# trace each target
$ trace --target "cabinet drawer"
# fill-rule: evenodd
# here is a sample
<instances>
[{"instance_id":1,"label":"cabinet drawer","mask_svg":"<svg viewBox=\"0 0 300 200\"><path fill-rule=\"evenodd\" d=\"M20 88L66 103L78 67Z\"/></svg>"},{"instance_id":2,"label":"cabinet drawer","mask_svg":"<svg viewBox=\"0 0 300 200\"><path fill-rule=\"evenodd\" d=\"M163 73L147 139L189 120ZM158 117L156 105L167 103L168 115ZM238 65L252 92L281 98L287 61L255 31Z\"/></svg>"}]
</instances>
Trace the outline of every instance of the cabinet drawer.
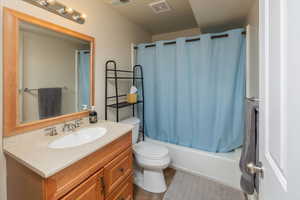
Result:
<instances>
[{"instance_id":1,"label":"cabinet drawer","mask_svg":"<svg viewBox=\"0 0 300 200\"><path fill-rule=\"evenodd\" d=\"M132 175L129 175L123 183L106 199L108 200L133 200L133 179Z\"/></svg>"},{"instance_id":2,"label":"cabinet drawer","mask_svg":"<svg viewBox=\"0 0 300 200\"><path fill-rule=\"evenodd\" d=\"M59 200L102 200L104 199L103 182L100 180L103 179L103 170L100 171L96 173L78 186L65 196Z\"/></svg>"},{"instance_id":3,"label":"cabinet drawer","mask_svg":"<svg viewBox=\"0 0 300 200\"><path fill-rule=\"evenodd\" d=\"M117 157L104 167L104 174L105 188L105 192L106 196L108 195L115 189L131 174L132 174L132 151L131 147Z\"/></svg>"}]
</instances>

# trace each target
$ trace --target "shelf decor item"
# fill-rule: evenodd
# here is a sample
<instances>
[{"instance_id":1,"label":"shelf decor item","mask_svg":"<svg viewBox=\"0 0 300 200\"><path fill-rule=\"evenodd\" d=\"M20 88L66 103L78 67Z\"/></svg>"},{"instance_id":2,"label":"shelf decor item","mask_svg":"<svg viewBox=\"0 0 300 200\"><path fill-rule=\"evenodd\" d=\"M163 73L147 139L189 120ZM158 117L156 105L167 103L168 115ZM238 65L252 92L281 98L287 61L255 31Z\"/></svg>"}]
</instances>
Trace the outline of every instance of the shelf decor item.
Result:
<instances>
[{"instance_id":1,"label":"shelf decor item","mask_svg":"<svg viewBox=\"0 0 300 200\"><path fill-rule=\"evenodd\" d=\"M137 102L137 94L135 93L133 94L127 94L127 102L132 104Z\"/></svg>"},{"instance_id":2,"label":"shelf decor item","mask_svg":"<svg viewBox=\"0 0 300 200\"><path fill-rule=\"evenodd\" d=\"M129 95L128 93L127 96L127 102L130 103L136 103L138 98L137 93L138 93L138 89L133 85L130 89Z\"/></svg>"}]
</instances>

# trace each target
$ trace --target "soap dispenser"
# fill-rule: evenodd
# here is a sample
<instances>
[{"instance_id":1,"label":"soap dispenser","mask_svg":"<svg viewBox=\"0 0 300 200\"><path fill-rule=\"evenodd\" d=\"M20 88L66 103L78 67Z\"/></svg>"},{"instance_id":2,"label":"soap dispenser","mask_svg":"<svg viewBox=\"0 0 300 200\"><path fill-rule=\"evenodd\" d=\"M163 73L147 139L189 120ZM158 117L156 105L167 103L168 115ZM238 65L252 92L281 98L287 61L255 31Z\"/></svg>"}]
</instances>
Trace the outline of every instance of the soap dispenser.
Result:
<instances>
[{"instance_id":1,"label":"soap dispenser","mask_svg":"<svg viewBox=\"0 0 300 200\"><path fill-rule=\"evenodd\" d=\"M96 106L91 106L91 109L89 113L89 121L91 124L96 123L97 123L98 119L97 118L97 113L95 107Z\"/></svg>"}]
</instances>

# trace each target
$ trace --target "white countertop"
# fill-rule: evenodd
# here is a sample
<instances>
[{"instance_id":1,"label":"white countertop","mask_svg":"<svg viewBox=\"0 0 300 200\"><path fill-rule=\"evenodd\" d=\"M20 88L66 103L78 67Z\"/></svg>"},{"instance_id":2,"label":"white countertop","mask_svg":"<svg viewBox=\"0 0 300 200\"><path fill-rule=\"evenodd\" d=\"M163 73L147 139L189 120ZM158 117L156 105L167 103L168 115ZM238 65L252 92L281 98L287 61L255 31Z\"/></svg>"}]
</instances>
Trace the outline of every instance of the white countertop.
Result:
<instances>
[{"instance_id":1,"label":"white countertop","mask_svg":"<svg viewBox=\"0 0 300 200\"><path fill-rule=\"evenodd\" d=\"M41 176L47 178L85 157L96 151L115 140L124 135L133 128L133 126L125 124L110 122L106 121L102 121L94 125L87 125L90 126L97 126L102 127L107 129L107 133L102 137L90 143L75 147L71 148L61 149L52 149L48 147L48 144L60 137L67 135L64 133L60 133L56 136L46 136L44 132L40 130L28 133L21 134L3 139L3 149L5 153L15 159L19 162L32 170Z\"/></svg>"}]
</instances>

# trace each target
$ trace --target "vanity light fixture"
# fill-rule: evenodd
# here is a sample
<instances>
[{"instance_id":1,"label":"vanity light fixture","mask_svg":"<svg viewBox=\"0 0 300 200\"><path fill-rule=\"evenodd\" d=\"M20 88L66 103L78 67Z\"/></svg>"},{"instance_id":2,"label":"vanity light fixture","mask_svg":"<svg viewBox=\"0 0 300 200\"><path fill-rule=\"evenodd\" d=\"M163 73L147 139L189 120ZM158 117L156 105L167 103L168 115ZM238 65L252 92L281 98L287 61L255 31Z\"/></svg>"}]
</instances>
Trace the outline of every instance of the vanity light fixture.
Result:
<instances>
[{"instance_id":1,"label":"vanity light fixture","mask_svg":"<svg viewBox=\"0 0 300 200\"><path fill-rule=\"evenodd\" d=\"M49 11L53 13L61 16L68 19L80 24L84 24L87 17L86 15L75 10L69 7L62 4L55 0L22 0L24 1Z\"/></svg>"}]
</instances>

